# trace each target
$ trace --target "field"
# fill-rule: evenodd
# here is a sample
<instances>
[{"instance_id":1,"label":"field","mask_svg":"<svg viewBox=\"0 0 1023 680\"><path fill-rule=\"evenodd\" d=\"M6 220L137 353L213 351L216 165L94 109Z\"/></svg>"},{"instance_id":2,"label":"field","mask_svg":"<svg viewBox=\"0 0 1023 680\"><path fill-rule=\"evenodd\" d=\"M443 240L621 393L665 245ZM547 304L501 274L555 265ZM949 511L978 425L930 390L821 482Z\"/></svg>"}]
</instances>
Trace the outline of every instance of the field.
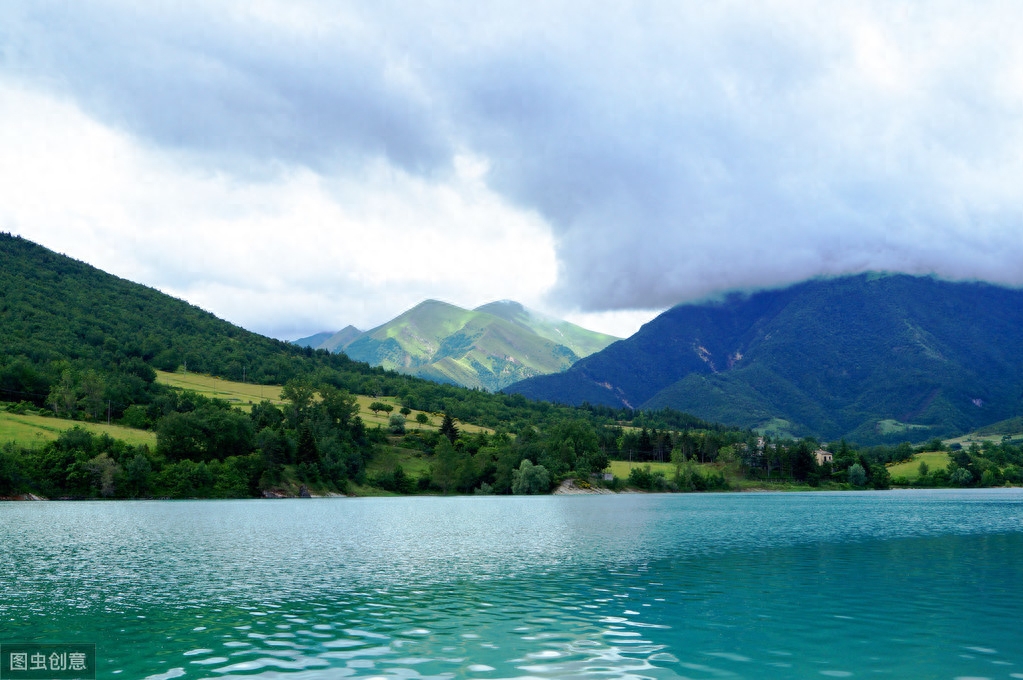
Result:
<instances>
[{"instance_id":1,"label":"field","mask_svg":"<svg viewBox=\"0 0 1023 680\"><path fill-rule=\"evenodd\" d=\"M966 435L950 439L944 440L944 444L948 446L955 444L959 444L965 448L975 443L979 445L985 442L1000 443L1007 437L1010 443L1017 445L1023 441L1023 433L1001 434L981 434L982 430Z\"/></svg>"},{"instance_id":2,"label":"field","mask_svg":"<svg viewBox=\"0 0 1023 680\"><path fill-rule=\"evenodd\" d=\"M892 478L902 477L911 482L919 478L919 464L924 461L932 472L939 469L944 469L948 464L950 459L948 454L944 452L927 452L915 454L910 461L892 465L887 468Z\"/></svg>"},{"instance_id":3,"label":"field","mask_svg":"<svg viewBox=\"0 0 1023 680\"><path fill-rule=\"evenodd\" d=\"M902 423L893 419L879 420L876 425L876 429L877 433L883 436L898 434L903 434L917 430L927 430L927 426L906 423Z\"/></svg>"},{"instance_id":4,"label":"field","mask_svg":"<svg viewBox=\"0 0 1023 680\"><path fill-rule=\"evenodd\" d=\"M95 434L107 434L113 438L122 440L134 445L148 445L155 448L156 435L152 432L102 423L91 423L66 420L35 415L19 415L0 411L0 442L12 441L19 445L30 447L40 446L57 438L61 432L79 426Z\"/></svg>"},{"instance_id":5,"label":"field","mask_svg":"<svg viewBox=\"0 0 1023 680\"><path fill-rule=\"evenodd\" d=\"M648 465L652 472L662 471L667 479L672 479L675 474L675 467L671 463L663 462L639 462L619 461L615 460L610 462L610 470L614 476L624 480L628 478L632 468L643 468Z\"/></svg>"},{"instance_id":6,"label":"field","mask_svg":"<svg viewBox=\"0 0 1023 680\"><path fill-rule=\"evenodd\" d=\"M261 385L224 380L216 377L193 373L186 374L157 371L157 381L170 386L194 391L208 397L213 397L225 400L244 411L249 412L253 405L264 400L269 400L279 406L285 403L281 398L281 386ZM380 425L387 428L390 415L399 411L400 404L397 398L391 397L376 398L362 395L356 395L360 416L367 426ZM426 424L420 425L415 418L421 411L413 410L406 418L406 429L417 429L430 430L439 428L443 419L441 415L426 413L428 420ZM481 431L492 434L492 430L468 424L457 422L459 430L470 434ZM380 412L376 414L368 408L372 402L379 402L393 406L392 413Z\"/></svg>"},{"instance_id":7,"label":"field","mask_svg":"<svg viewBox=\"0 0 1023 680\"><path fill-rule=\"evenodd\" d=\"M171 386L194 391L209 397L222 399L248 412L254 404L268 399L278 405L285 403L280 399L281 386L271 386L237 382L224 380L216 377L194 373L172 373L157 370L157 382Z\"/></svg>"}]
</instances>

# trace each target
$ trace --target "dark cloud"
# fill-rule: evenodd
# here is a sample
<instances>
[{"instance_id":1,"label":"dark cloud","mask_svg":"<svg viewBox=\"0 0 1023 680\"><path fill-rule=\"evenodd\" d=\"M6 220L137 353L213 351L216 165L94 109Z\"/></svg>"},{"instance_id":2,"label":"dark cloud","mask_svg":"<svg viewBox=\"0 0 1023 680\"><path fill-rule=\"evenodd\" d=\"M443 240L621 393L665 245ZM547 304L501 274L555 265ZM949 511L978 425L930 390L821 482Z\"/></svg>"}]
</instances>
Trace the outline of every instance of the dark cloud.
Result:
<instances>
[{"instance_id":1,"label":"dark cloud","mask_svg":"<svg viewBox=\"0 0 1023 680\"><path fill-rule=\"evenodd\" d=\"M115 3L106 5L40 2L1 10L0 40L7 45L7 69L70 95L94 115L157 145L199 154L215 164L226 163L238 169L294 163L326 171L370 157L383 157L396 166L423 173L448 162L450 154L443 118L434 114L428 95L414 90L402 76L403 64L390 52L385 38L371 30L340 32L309 26L291 27L274 23L274 17L237 16L246 7L214 3Z\"/></svg>"},{"instance_id":2,"label":"dark cloud","mask_svg":"<svg viewBox=\"0 0 1023 680\"><path fill-rule=\"evenodd\" d=\"M467 151L489 161L487 183L514 204L543 216L555 235L561 274L553 295L562 305L594 310L662 307L722 290L782 284L815 275L882 269L1023 284L1019 175L1023 167L1023 76L1015 65L1023 62L1016 39L1023 12L1014 5L959 6L954 4L797 2L789 3L398 3L300 5L304 19L286 22L290 4L272 5L280 17L238 16L236 4L136 9L133 5L33 4L0 10L4 68L71 94L93 113L157 145L179 148L238 166L294 164L325 172L358 172L361 162L381 158L413 175L448 169L455 154Z\"/></svg>"}]
</instances>

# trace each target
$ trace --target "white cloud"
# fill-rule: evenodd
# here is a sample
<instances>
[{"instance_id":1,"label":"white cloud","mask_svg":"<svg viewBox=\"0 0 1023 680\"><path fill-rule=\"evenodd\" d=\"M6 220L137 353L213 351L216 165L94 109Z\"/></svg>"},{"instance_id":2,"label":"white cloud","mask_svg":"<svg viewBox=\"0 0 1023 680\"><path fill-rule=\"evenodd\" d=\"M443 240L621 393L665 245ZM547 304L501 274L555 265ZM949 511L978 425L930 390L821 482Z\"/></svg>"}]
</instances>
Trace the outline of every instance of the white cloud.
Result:
<instances>
[{"instance_id":1,"label":"white cloud","mask_svg":"<svg viewBox=\"0 0 1023 680\"><path fill-rule=\"evenodd\" d=\"M356 176L321 175L304 168L285 168L266 180L247 179L184 165L180 154L141 146L123 133L102 126L69 103L8 85L0 86L0 224L4 228L116 274L152 285L244 326L283 337L353 324L366 328L388 319L430 296L472 305L511 296L534 304L556 279L553 243L546 225L534 215L509 205L485 186L486 163L469 155L458 160L455 174L437 181L411 175L380 160Z\"/></svg>"}]
</instances>

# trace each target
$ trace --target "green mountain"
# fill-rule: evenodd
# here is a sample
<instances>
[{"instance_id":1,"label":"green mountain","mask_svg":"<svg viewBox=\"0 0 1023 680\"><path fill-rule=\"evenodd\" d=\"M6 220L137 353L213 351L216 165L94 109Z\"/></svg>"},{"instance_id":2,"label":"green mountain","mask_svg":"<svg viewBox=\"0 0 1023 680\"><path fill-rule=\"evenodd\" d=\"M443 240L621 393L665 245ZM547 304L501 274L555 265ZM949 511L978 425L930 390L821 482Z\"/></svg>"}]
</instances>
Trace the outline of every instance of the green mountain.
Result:
<instances>
[{"instance_id":1,"label":"green mountain","mask_svg":"<svg viewBox=\"0 0 1023 680\"><path fill-rule=\"evenodd\" d=\"M318 348L325 342L333 336L334 334L330 332L321 332L313 335L297 339L291 342L293 344L302 347L306 347L314 349Z\"/></svg>"},{"instance_id":2,"label":"green mountain","mask_svg":"<svg viewBox=\"0 0 1023 680\"><path fill-rule=\"evenodd\" d=\"M145 366L172 371L180 367L233 380L281 384L293 378L326 370L346 375L354 392L362 380L381 381L383 372L338 356L299 347L253 333L218 318L208 312L156 290L114 276L19 237L0 232L0 400L43 403L54 384L69 367L77 372L92 370L107 376L104 403L110 401L115 418L130 403L147 400L147 386L138 381L148 375Z\"/></svg>"},{"instance_id":3,"label":"green mountain","mask_svg":"<svg viewBox=\"0 0 1023 680\"><path fill-rule=\"evenodd\" d=\"M324 349L330 352L339 352L347 345L360 336L364 332L351 325L335 333L329 335L320 343L313 348Z\"/></svg>"},{"instance_id":4,"label":"green mountain","mask_svg":"<svg viewBox=\"0 0 1023 680\"><path fill-rule=\"evenodd\" d=\"M506 388L507 392L568 404L589 403L649 409L672 407L708 419L742 426L831 439L842 437L865 443L955 435L1023 413L1023 291L979 283L953 283L924 277L868 274L810 281L786 289L731 296L720 302L676 306L644 326L637 334L577 363L565 373L530 379Z\"/></svg>"},{"instance_id":5,"label":"green mountain","mask_svg":"<svg viewBox=\"0 0 1023 680\"><path fill-rule=\"evenodd\" d=\"M491 302L472 311L443 302L428 300L379 327L353 337L351 326L318 346L333 351L342 351L355 360L441 382L495 391L525 378L563 371L579 359L607 346L618 338L586 330L570 323L540 314L512 301Z\"/></svg>"}]
</instances>

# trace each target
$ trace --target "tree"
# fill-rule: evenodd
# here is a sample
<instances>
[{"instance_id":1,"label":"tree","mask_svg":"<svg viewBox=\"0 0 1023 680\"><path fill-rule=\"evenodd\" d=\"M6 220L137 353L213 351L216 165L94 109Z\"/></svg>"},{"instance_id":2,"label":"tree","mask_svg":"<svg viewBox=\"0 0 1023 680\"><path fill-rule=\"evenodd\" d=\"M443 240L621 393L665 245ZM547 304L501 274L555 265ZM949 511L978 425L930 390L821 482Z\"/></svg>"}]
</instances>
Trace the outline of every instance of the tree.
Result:
<instances>
[{"instance_id":1,"label":"tree","mask_svg":"<svg viewBox=\"0 0 1023 680\"><path fill-rule=\"evenodd\" d=\"M458 450L445 438L440 438L435 451L435 462L433 468L432 478L434 482L441 490L445 494L449 493L457 488L459 481L464 477L463 469L466 464L471 464L471 459L468 454Z\"/></svg>"},{"instance_id":2,"label":"tree","mask_svg":"<svg viewBox=\"0 0 1023 680\"><path fill-rule=\"evenodd\" d=\"M796 480L803 481L807 480L810 473L815 471L817 466L816 461L806 441L800 441L793 452L792 463L792 470L793 476Z\"/></svg>"},{"instance_id":3,"label":"tree","mask_svg":"<svg viewBox=\"0 0 1023 680\"><path fill-rule=\"evenodd\" d=\"M513 471L512 492L518 495L532 495L546 493L550 486L550 474L543 465L534 465L527 458L521 461L519 469Z\"/></svg>"},{"instance_id":4,"label":"tree","mask_svg":"<svg viewBox=\"0 0 1023 680\"><path fill-rule=\"evenodd\" d=\"M885 465L881 463L879 463L873 466L871 474L871 480L873 488L880 490L888 489L890 486L891 478L890 473Z\"/></svg>"},{"instance_id":5,"label":"tree","mask_svg":"<svg viewBox=\"0 0 1023 680\"><path fill-rule=\"evenodd\" d=\"M305 463L310 464L316 463L319 459L319 455L317 443L311 427L308 421L304 421L299 429L296 453L297 464L301 464Z\"/></svg>"},{"instance_id":6,"label":"tree","mask_svg":"<svg viewBox=\"0 0 1023 680\"><path fill-rule=\"evenodd\" d=\"M973 480L973 476L967 468L957 467L950 475L950 483L955 486L962 487L968 486Z\"/></svg>"},{"instance_id":7,"label":"tree","mask_svg":"<svg viewBox=\"0 0 1023 680\"><path fill-rule=\"evenodd\" d=\"M288 410L289 422L293 428L299 423L312 403L315 391L310 383L305 380L293 379L286 382L281 391L281 398L290 402L290 407Z\"/></svg>"},{"instance_id":8,"label":"tree","mask_svg":"<svg viewBox=\"0 0 1023 680\"><path fill-rule=\"evenodd\" d=\"M405 434L406 428L406 423L405 416L401 414L392 414L389 418L389 428L392 434Z\"/></svg>"},{"instance_id":9,"label":"tree","mask_svg":"<svg viewBox=\"0 0 1023 680\"><path fill-rule=\"evenodd\" d=\"M447 413L445 413L443 419L440 429L440 433L446 437L453 444L458 437L459 433L458 429L455 424L453 418Z\"/></svg>"},{"instance_id":10,"label":"tree","mask_svg":"<svg viewBox=\"0 0 1023 680\"><path fill-rule=\"evenodd\" d=\"M422 425L428 424L429 420L428 416L424 413L421 412L416 415L416 422Z\"/></svg>"},{"instance_id":11,"label":"tree","mask_svg":"<svg viewBox=\"0 0 1023 680\"><path fill-rule=\"evenodd\" d=\"M333 427L343 430L347 430L358 413L359 409L357 399L346 390L339 389L326 383L318 388L321 398L321 404Z\"/></svg>"},{"instance_id":12,"label":"tree","mask_svg":"<svg viewBox=\"0 0 1023 680\"><path fill-rule=\"evenodd\" d=\"M374 415L378 415L378 412L382 411L386 413L390 413L394 407L390 405L383 402L378 401L374 401L369 405L369 409L373 411Z\"/></svg>"},{"instance_id":13,"label":"tree","mask_svg":"<svg viewBox=\"0 0 1023 680\"><path fill-rule=\"evenodd\" d=\"M866 482L866 473L862 465L855 463L848 468L848 480L851 485L859 487L865 486Z\"/></svg>"},{"instance_id":14,"label":"tree","mask_svg":"<svg viewBox=\"0 0 1023 680\"><path fill-rule=\"evenodd\" d=\"M77 414L78 404L78 399L75 375L69 368L62 372L60 381L52 387L45 403L52 408L56 416L73 418Z\"/></svg>"}]
</instances>

